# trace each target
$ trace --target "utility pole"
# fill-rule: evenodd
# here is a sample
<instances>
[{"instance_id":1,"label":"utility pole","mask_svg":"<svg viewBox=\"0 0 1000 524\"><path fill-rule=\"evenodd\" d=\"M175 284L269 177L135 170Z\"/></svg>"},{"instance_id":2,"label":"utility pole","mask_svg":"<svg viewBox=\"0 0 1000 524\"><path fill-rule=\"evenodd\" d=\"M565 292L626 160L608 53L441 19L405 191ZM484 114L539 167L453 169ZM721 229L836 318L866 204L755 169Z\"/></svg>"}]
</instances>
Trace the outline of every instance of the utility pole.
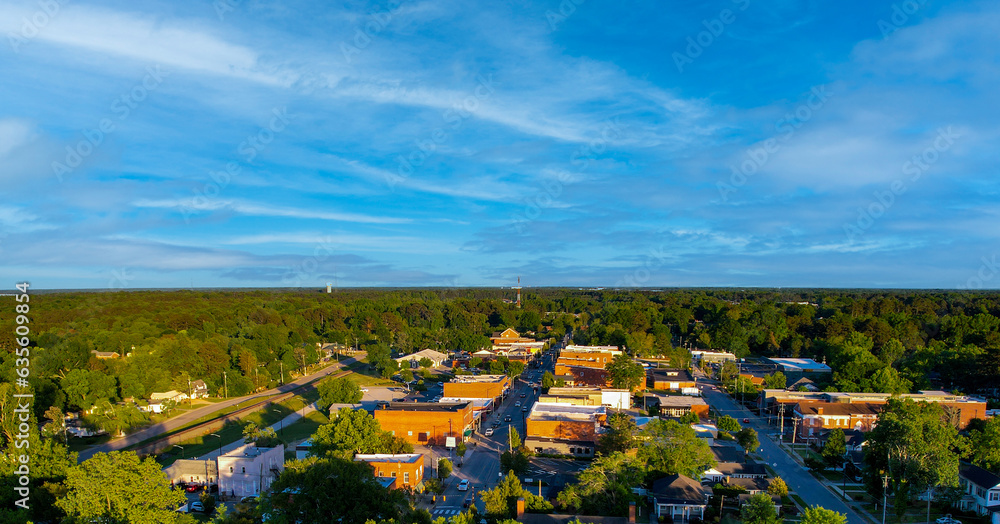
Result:
<instances>
[{"instance_id":1,"label":"utility pole","mask_svg":"<svg viewBox=\"0 0 1000 524\"><path fill-rule=\"evenodd\" d=\"M889 480L888 472L888 468L883 478L883 505L882 524L885 524L886 516L887 493L888 489L888 478Z\"/></svg>"},{"instance_id":2,"label":"utility pole","mask_svg":"<svg viewBox=\"0 0 1000 524\"><path fill-rule=\"evenodd\" d=\"M798 423L798 419L797 418L793 418L793 425L792 442L793 446L796 442L796 432Z\"/></svg>"},{"instance_id":3,"label":"utility pole","mask_svg":"<svg viewBox=\"0 0 1000 524\"><path fill-rule=\"evenodd\" d=\"M279 361L281 376L280 374L281 381L281 385L284 385L283 372L283 361Z\"/></svg>"},{"instance_id":4,"label":"utility pole","mask_svg":"<svg viewBox=\"0 0 1000 524\"><path fill-rule=\"evenodd\" d=\"M228 372L224 371L224 394L225 398L228 398L228 386L227 373Z\"/></svg>"},{"instance_id":5,"label":"utility pole","mask_svg":"<svg viewBox=\"0 0 1000 524\"><path fill-rule=\"evenodd\" d=\"M784 409L784 405L783 403L780 407L780 425L779 438L782 443L783 441L783 437Z\"/></svg>"}]
</instances>

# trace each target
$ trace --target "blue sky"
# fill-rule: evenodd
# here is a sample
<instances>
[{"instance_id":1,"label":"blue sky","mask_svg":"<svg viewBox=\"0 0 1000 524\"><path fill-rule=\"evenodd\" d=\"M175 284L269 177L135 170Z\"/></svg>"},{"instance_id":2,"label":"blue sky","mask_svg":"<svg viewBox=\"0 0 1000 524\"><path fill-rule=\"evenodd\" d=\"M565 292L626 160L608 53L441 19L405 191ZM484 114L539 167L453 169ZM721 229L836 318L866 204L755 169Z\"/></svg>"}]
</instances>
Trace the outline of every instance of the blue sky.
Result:
<instances>
[{"instance_id":1,"label":"blue sky","mask_svg":"<svg viewBox=\"0 0 1000 524\"><path fill-rule=\"evenodd\" d=\"M303 286L510 286L520 275L525 286L738 286L1000 288L997 160L1000 129L1000 6L995 2L847 2L730 0L661 2L521 1L264 2L229 0L193 2L0 2L0 188L0 275L11 284L28 279L36 288L102 288Z\"/></svg>"}]
</instances>

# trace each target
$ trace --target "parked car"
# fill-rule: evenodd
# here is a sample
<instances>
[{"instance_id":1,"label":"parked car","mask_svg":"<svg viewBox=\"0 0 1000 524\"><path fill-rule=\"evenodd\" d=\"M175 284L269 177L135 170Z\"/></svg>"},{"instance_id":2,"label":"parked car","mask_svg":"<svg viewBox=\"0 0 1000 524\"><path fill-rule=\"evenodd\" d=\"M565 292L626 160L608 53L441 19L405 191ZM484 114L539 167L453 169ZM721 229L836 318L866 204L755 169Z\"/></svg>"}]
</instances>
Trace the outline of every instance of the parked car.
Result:
<instances>
[{"instance_id":1,"label":"parked car","mask_svg":"<svg viewBox=\"0 0 1000 524\"><path fill-rule=\"evenodd\" d=\"M528 410L528 406L525 405L524 407L523 405L521 411L523 412L527 412Z\"/></svg>"},{"instance_id":2,"label":"parked car","mask_svg":"<svg viewBox=\"0 0 1000 524\"><path fill-rule=\"evenodd\" d=\"M508 415L504 417L504 422L509 422L511 421L511 417Z\"/></svg>"},{"instance_id":3,"label":"parked car","mask_svg":"<svg viewBox=\"0 0 1000 524\"><path fill-rule=\"evenodd\" d=\"M185 487L185 491L189 493L193 493L199 491L201 488L201 486L191 483L193 484L187 484Z\"/></svg>"},{"instance_id":4,"label":"parked car","mask_svg":"<svg viewBox=\"0 0 1000 524\"><path fill-rule=\"evenodd\" d=\"M748 424L750 421L750 419L748 418L744 418L742 422L745 424Z\"/></svg>"},{"instance_id":5,"label":"parked car","mask_svg":"<svg viewBox=\"0 0 1000 524\"><path fill-rule=\"evenodd\" d=\"M485 434L487 436L492 436L494 433L494 428L491 427L486 429Z\"/></svg>"},{"instance_id":6,"label":"parked car","mask_svg":"<svg viewBox=\"0 0 1000 524\"><path fill-rule=\"evenodd\" d=\"M360 391L363 393L368 393L369 390L366 388L360 388Z\"/></svg>"},{"instance_id":7,"label":"parked car","mask_svg":"<svg viewBox=\"0 0 1000 524\"><path fill-rule=\"evenodd\" d=\"M203 503L199 501L195 501L190 503L189 508L190 511L204 512L205 510Z\"/></svg>"},{"instance_id":8,"label":"parked car","mask_svg":"<svg viewBox=\"0 0 1000 524\"><path fill-rule=\"evenodd\" d=\"M946 514L945 516L939 517L936 521L937 524L960 524L962 522L952 517L951 514Z\"/></svg>"},{"instance_id":9,"label":"parked car","mask_svg":"<svg viewBox=\"0 0 1000 524\"><path fill-rule=\"evenodd\" d=\"M470 485L470 481L467 479L462 479L459 484L458 486L458 490L461 491L468 491Z\"/></svg>"}]
</instances>

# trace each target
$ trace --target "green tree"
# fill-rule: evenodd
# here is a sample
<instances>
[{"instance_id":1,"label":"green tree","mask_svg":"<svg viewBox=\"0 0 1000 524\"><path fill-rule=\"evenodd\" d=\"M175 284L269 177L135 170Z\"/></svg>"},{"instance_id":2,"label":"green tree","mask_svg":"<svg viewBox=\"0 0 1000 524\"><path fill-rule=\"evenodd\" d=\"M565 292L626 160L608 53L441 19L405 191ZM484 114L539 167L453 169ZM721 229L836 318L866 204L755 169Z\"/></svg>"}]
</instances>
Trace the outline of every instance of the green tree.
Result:
<instances>
[{"instance_id":1,"label":"green tree","mask_svg":"<svg viewBox=\"0 0 1000 524\"><path fill-rule=\"evenodd\" d=\"M784 497L788 495L789 490L786 482L780 477L775 477L771 482L767 490L767 494L779 497Z\"/></svg>"},{"instance_id":2,"label":"green tree","mask_svg":"<svg viewBox=\"0 0 1000 524\"><path fill-rule=\"evenodd\" d=\"M781 524L782 520L778 516L770 495L763 493L758 493L751 496L741 509L740 514L742 521L746 524Z\"/></svg>"},{"instance_id":3,"label":"green tree","mask_svg":"<svg viewBox=\"0 0 1000 524\"><path fill-rule=\"evenodd\" d=\"M745 451L745 456L747 455L758 446L759 442L757 432L752 428L748 427L744 427L735 435L738 443Z\"/></svg>"},{"instance_id":4,"label":"green tree","mask_svg":"<svg viewBox=\"0 0 1000 524\"><path fill-rule=\"evenodd\" d=\"M142 460L133 452L115 452L98 454L77 466L69 467L66 480L66 495L55 503L71 518L80 522L127 523L140 522L153 524L174 522L176 514L174 510L185 501L183 492L171 489L169 481L157 463L150 458Z\"/></svg>"},{"instance_id":5,"label":"green tree","mask_svg":"<svg viewBox=\"0 0 1000 524\"><path fill-rule=\"evenodd\" d=\"M330 380L323 380L316 389L319 393L319 400L315 405L321 409L325 409L334 404L356 404L361 401L361 397L364 396L357 384L345 378L341 377Z\"/></svg>"},{"instance_id":6,"label":"green tree","mask_svg":"<svg viewBox=\"0 0 1000 524\"><path fill-rule=\"evenodd\" d=\"M422 357L419 361L419 365L423 368L429 368L433 366L433 362L430 358L426 357Z\"/></svg>"},{"instance_id":7,"label":"green tree","mask_svg":"<svg viewBox=\"0 0 1000 524\"><path fill-rule=\"evenodd\" d=\"M94 427L116 436L123 436L126 431L146 424L149 420L148 415L140 410L133 404L115 404L103 399L92 407L91 413L83 415L83 421L87 426Z\"/></svg>"},{"instance_id":8,"label":"green tree","mask_svg":"<svg viewBox=\"0 0 1000 524\"><path fill-rule=\"evenodd\" d=\"M613 388L628 389L630 392L645 384L645 370L643 366L624 353L613 356L612 361L606 364L605 369L608 371Z\"/></svg>"},{"instance_id":9,"label":"green tree","mask_svg":"<svg viewBox=\"0 0 1000 524\"><path fill-rule=\"evenodd\" d=\"M452 474L453 468L451 461L446 458L442 458L438 460L437 470L438 474L438 478L443 480L447 478Z\"/></svg>"},{"instance_id":10,"label":"green tree","mask_svg":"<svg viewBox=\"0 0 1000 524\"><path fill-rule=\"evenodd\" d=\"M826 443L821 451L821 455L828 466L833 467L839 466L843 463L846 452L846 437L844 431L840 428L835 428L829 432Z\"/></svg>"},{"instance_id":11,"label":"green tree","mask_svg":"<svg viewBox=\"0 0 1000 524\"><path fill-rule=\"evenodd\" d=\"M498 360L491 360L489 364L490 373L495 375L504 374L505 372L505 366Z\"/></svg>"},{"instance_id":12,"label":"green tree","mask_svg":"<svg viewBox=\"0 0 1000 524\"><path fill-rule=\"evenodd\" d=\"M645 473L642 461L620 452L616 452L609 455L596 458L589 467L580 473L575 484L571 484L558 494L557 500L561 506L571 508L574 513L592 515L613 515L624 516L628 514L629 502L637 500L637 496L632 493L632 488L641 484Z\"/></svg>"},{"instance_id":13,"label":"green tree","mask_svg":"<svg viewBox=\"0 0 1000 524\"><path fill-rule=\"evenodd\" d=\"M541 382L541 387L547 391L547 390L555 385L556 380L554 375L548 371L544 371Z\"/></svg>"},{"instance_id":14,"label":"green tree","mask_svg":"<svg viewBox=\"0 0 1000 524\"><path fill-rule=\"evenodd\" d=\"M250 422L243 428L243 438L246 443L252 443L259 447L274 447L282 442L272 427L267 427L261 428L256 423Z\"/></svg>"},{"instance_id":15,"label":"green tree","mask_svg":"<svg viewBox=\"0 0 1000 524\"><path fill-rule=\"evenodd\" d=\"M866 436L868 447L865 457L869 472L888 471L897 500L897 508L905 510L911 494L940 486L956 486L958 482L959 451L965 447L965 442L938 403L918 402L908 399L890 398L878 416L875 426ZM872 493L881 493L881 482L870 474L865 478Z\"/></svg>"},{"instance_id":16,"label":"green tree","mask_svg":"<svg viewBox=\"0 0 1000 524\"><path fill-rule=\"evenodd\" d=\"M604 455L610 455L616 452L624 452L635 447L635 435L638 430L637 426L632 417L625 413L613 413L607 420L607 426L606 430L600 437L597 444L597 450Z\"/></svg>"},{"instance_id":17,"label":"green tree","mask_svg":"<svg viewBox=\"0 0 1000 524\"><path fill-rule=\"evenodd\" d=\"M728 433L734 434L739 431L741 427L739 423L736 419L729 415L722 415L717 421L716 425L719 431L724 431Z\"/></svg>"},{"instance_id":18,"label":"green tree","mask_svg":"<svg viewBox=\"0 0 1000 524\"><path fill-rule=\"evenodd\" d=\"M507 375L513 378L519 377L524 371L525 367L525 363L520 361L509 361Z\"/></svg>"},{"instance_id":19,"label":"green tree","mask_svg":"<svg viewBox=\"0 0 1000 524\"><path fill-rule=\"evenodd\" d=\"M846 515L818 506L811 506L803 511L802 515L801 524L846 524L847 520Z\"/></svg>"},{"instance_id":20,"label":"green tree","mask_svg":"<svg viewBox=\"0 0 1000 524\"><path fill-rule=\"evenodd\" d=\"M410 368L404 368L400 373L402 378L405 382L409 382L413 381L414 377L413 373Z\"/></svg>"},{"instance_id":21,"label":"green tree","mask_svg":"<svg viewBox=\"0 0 1000 524\"><path fill-rule=\"evenodd\" d=\"M61 380L62 390L66 393L68 405L82 411L88 410L100 401L109 401L114 399L116 395L116 382L114 378L102 372L82 369L72 369Z\"/></svg>"},{"instance_id":22,"label":"green tree","mask_svg":"<svg viewBox=\"0 0 1000 524\"><path fill-rule=\"evenodd\" d=\"M700 422L699 416L693 411L690 411L685 413L680 417L679 422L682 424L696 424Z\"/></svg>"},{"instance_id":23,"label":"green tree","mask_svg":"<svg viewBox=\"0 0 1000 524\"><path fill-rule=\"evenodd\" d=\"M526 503L526 510L530 512L552 512L553 506L541 497L535 495L524 489L513 471L509 471L508 475L501 480L495 488L481 492L481 497L484 503L486 513L493 521L501 521L514 515L515 502L519 498L524 498Z\"/></svg>"},{"instance_id":24,"label":"green tree","mask_svg":"<svg viewBox=\"0 0 1000 524\"><path fill-rule=\"evenodd\" d=\"M268 522L276 524L292 524L298 522L365 522L369 519L380 521L399 519L409 505L404 491L384 489L374 478L372 467L366 463L331 457L323 458L312 457L302 461L293 461L286 464L286 468L261 499L259 512L270 515Z\"/></svg>"},{"instance_id":25,"label":"green tree","mask_svg":"<svg viewBox=\"0 0 1000 524\"><path fill-rule=\"evenodd\" d=\"M639 434L644 443L638 450L637 455L646 465L652 477L676 474L682 474L696 479L708 469L716 464L714 457L705 441L697 437L693 428L670 420L652 420Z\"/></svg>"},{"instance_id":26,"label":"green tree","mask_svg":"<svg viewBox=\"0 0 1000 524\"><path fill-rule=\"evenodd\" d=\"M469 362L469 366L473 368L480 368L483 362L482 358L477 356L471 358Z\"/></svg>"},{"instance_id":27,"label":"green tree","mask_svg":"<svg viewBox=\"0 0 1000 524\"><path fill-rule=\"evenodd\" d=\"M993 471L1000 470L1000 417L992 417L978 428L969 430L969 450L968 457L971 462L985 469Z\"/></svg>"},{"instance_id":28,"label":"green tree","mask_svg":"<svg viewBox=\"0 0 1000 524\"><path fill-rule=\"evenodd\" d=\"M764 389L785 389L787 386L787 382L786 377L783 372L779 371L769 375L764 378Z\"/></svg>"},{"instance_id":29,"label":"green tree","mask_svg":"<svg viewBox=\"0 0 1000 524\"><path fill-rule=\"evenodd\" d=\"M329 423L319 427L313 436L312 454L321 457L330 455L348 459L359 453L409 453L413 450L412 445L382 429L376 420L364 410L340 409L331 419Z\"/></svg>"}]
</instances>

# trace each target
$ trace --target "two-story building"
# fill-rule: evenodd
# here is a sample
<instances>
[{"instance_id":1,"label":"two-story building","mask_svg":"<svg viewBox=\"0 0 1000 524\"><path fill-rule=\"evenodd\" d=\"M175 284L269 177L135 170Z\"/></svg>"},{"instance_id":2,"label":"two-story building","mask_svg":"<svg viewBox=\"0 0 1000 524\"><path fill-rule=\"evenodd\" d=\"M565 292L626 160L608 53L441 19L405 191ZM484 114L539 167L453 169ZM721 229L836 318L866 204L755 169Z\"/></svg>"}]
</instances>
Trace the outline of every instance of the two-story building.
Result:
<instances>
[{"instance_id":1,"label":"two-story building","mask_svg":"<svg viewBox=\"0 0 1000 524\"><path fill-rule=\"evenodd\" d=\"M968 511L974 511L981 515L987 515L1000 508L1000 476L980 467L963 462L960 466L959 475L959 484L963 492L967 494L961 503L961 509Z\"/></svg>"},{"instance_id":2,"label":"two-story building","mask_svg":"<svg viewBox=\"0 0 1000 524\"><path fill-rule=\"evenodd\" d=\"M354 460L364 462L372 466L376 478L391 478L395 481L389 486L393 489L404 489L408 488L418 491L423 489L422 481L424 477L424 455L417 453L410 454L358 454L354 456Z\"/></svg>"},{"instance_id":3,"label":"two-story building","mask_svg":"<svg viewBox=\"0 0 1000 524\"><path fill-rule=\"evenodd\" d=\"M217 458L217 465L219 485L219 492L229 497L242 497L259 496L262 491L268 489L284 469L284 445L273 447L258 447L251 444L238 447L222 455Z\"/></svg>"},{"instance_id":4,"label":"two-story building","mask_svg":"<svg viewBox=\"0 0 1000 524\"><path fill-rule=\"evenodd\" d=\"M867 432L873 427L882 408L882 405L867 403L847 404L816 402L799 402L793 409L793 417L797 420L800 427L800 436L806 441L816 440L824 430L839 428L843 430L850 429Z\"/></svg>"},{"instance_id":5,"label":"two-story building","mask_svg":"<svg viewBox=\"0 0 1000 524\"><path fill-rule=\"evenodd\" d=\"M696 382L689 371L682 369L653 368L647 371L647 380L649 387L655 390L660 390L682 392L680 391L695 389L697 386Z\"/></svg>"},{"instance_id":6,"label":"two-story building","mask_svg":"<svg viewBox=\"0 0 1000 524\"><path fill-rule=\"evenodd\" d=\"M472 402L450 403L401 402L392 402L376 410L372 413L382 429L413 444L442 446L449 445L448 437L454 437L455 444L471 436L475 427Z\"/></svg>"},{"instance_id":7,"label":"two-story building","mask_svg":"<svg viewBox=\"0 0 1000 524\"><path fill-rule=\"evenodd\" d=\"M607 409L603 406L583 406L568 404L535 402L526 419L526 434L523 444L537 453L564 454L586 457L593 457L600 428L607 421Z\"/></svg>"}]
</instances>

